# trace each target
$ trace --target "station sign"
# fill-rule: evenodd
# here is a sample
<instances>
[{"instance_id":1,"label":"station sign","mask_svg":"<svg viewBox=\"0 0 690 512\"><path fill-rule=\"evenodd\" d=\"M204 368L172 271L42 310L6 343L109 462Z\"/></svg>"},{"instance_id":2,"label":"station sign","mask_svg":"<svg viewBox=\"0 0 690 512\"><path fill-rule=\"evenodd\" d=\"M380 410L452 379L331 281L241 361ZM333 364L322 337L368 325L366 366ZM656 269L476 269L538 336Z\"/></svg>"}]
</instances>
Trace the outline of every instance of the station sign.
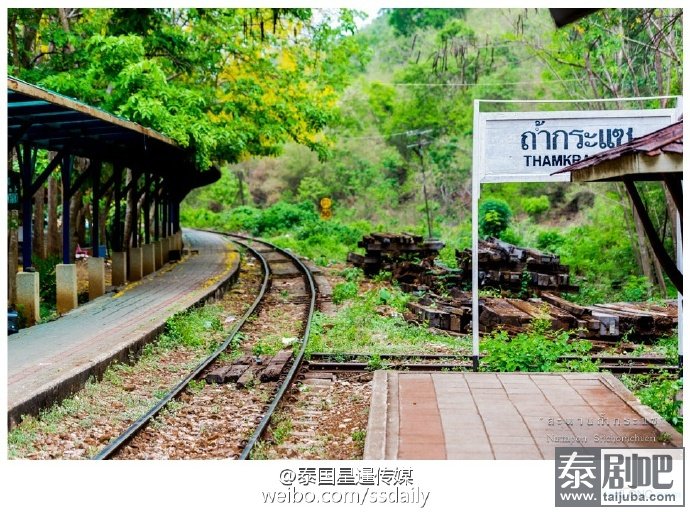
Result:
<instances>
[{"instance_id":1,"label":"station sign","mask_svg":"<svg viewBox=\"0 0 690 512\"><path fill-rule=\"evenodd\" d=\"M621 145L669 125L675 121L675 109L651 109L647 110L616 110L541 112L497 112L479 114L477 140L479 147L478 177L481 183L570 181L570 175L566 173L552 176L554 172L595 154Z\"/></svg>"}]
</instances>

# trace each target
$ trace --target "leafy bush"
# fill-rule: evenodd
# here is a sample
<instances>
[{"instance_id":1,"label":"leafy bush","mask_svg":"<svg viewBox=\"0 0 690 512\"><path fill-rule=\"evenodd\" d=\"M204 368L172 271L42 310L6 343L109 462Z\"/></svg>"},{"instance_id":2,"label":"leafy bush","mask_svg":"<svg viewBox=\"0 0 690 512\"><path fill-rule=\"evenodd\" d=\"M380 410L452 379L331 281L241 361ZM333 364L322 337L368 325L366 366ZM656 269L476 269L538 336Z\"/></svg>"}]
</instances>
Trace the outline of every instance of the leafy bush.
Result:
<instances>
[{"instance_id":1,"label":"leafy bush","mask_svg":"<svg viewBox=\"0 0 690 512\"><path fill-rule=\"evenodd\" d=\"M39 291L41 300L55 305L56 302L56 265L62 262L61 256L49 256L45 258L41 258L34 256L32 259L33 266L39 274Z\"/></svg>"},{"instance_id":2,"label":"leafy bush","mask_svg":"<svg viewBox=\"0 0 690 512\"><path fill-rule=\"evenodd\" d=\"M334 304L340 304L346 300L353 298L357 295L358 291L358 287L356 283L349 280L348 282L336 284L333 288L332 297Z\"/></svg>"},{"instance_id":3,"label":"leafy bush","mask_svg":"<svg viewBox=\"0 0 690 512\"><path fill-rule=\"evenodd\" d=\"M262 235L272 234L286 231L291 228L304 225L318 220L318 216L312 203L307 201L300 203L293 204L280 201L263 210L256 227L255 234Z\"/></svg>"},{"instance_id":4,"label":"leafy bush","mask_svg":"<svg viewBox=\"0 0 690 512\"><path fill-rule=\"evenodd\" d=\"M677 393L681 390L683 385L682 378L679 379L667 373L663 373L657 376L649 375L622 375L622 382L638 397L643 404L648 406L653 409L680 432L683 432L682 401L676 399Z\"/></svg>"},{"instance_id":5,"label":"leafy bush","mask_svg":"<svg viewBox=\"0 0 690 512\"><path fill-rule=\"evenodd\" d=\"M165 331L159 338L159 345L164 349L178 346L195 347L201 347L210 342L208 333L218 332L222 331L223 326L218 315L219 308L215 306L205 306L194 310L181 312L176 314L167 321Z\"/></svg>"},{"instance_id":6,"label":"leafy bush","mask_svg":"<svg viewBox=\"0 0 690 512\"><path fill-rule=\"evenodd\" d=\"M621 300L629 302L639 302L647 299L651 296L652 287L648 280L645 276L629 276L623 286Z\"/></svg>"},{"instance_id":7,"label":"leafy bush","mask_svg":"<svg viewBox=\"0 0 690 512\"><path fill-rule=\"evenodd\" d=\"M545 230L538 233L536 244L538 249L552 253L558 253L558 250L566 239L556 230L551 230Z\"/></svg>"},{"instance_id":8,"label":"leafy bush","mask_svg":"<svg viewBox=\"0 0 690 512\"><path fill-rule=\"evenodd\" d=\"M527 197L522 200L522 208L528 215L534 219L537 219L545 212L550 208L550 202L548 196L544 195L541 195L537 197Z\"/></svg>"},{"instance_id":9,"label":"leafy bush","mask_svg":"<svg viewBox=\"0 0 690 512\"><path fill-rule=\"evenodd\" d=\"M506 230L509 225L513 215L509 205L505 201L498 199L488 199L479 206L479 232L482 237L492 236L500 238L502 233Z\"/></svg>"},{"instance_id":10,"label":"leafy bush","mask_svg":"<svg viewBox=\"0 0 690 512\"><path fill-rule=\"evenodd\" d=\"M481 349L485 356L481 358L483 371L509 371L538 372L559 371L566 368L557 361L561 356L575 351L584 352L587 346L580 347L580 341L569 343L569 332L550 332L550 321L546 319L535 319L527 332L521 333L511 338L505 331L497 331L483 339Z\"/></svg>"}]
</instances>

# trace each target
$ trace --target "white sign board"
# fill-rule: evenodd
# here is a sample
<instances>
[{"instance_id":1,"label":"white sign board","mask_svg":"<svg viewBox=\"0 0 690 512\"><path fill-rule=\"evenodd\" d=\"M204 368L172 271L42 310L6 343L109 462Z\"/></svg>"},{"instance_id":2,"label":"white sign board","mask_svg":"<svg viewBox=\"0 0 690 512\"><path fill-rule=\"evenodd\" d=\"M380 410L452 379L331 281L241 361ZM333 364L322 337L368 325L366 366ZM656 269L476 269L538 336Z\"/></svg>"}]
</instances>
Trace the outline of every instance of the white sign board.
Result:
<instances>
[{"instance_id":1,"label":"white sign board","mask_svg":"<svg viewBox=\"0 0 690 512\"><path fill-rule=\"evenodd\" d=\"M480 113L477 133L479 148L478 176L481 183L571 181L568 173L551 176L552 173L592 155L620 145L669 125L675 120L674 109L657 109L653 110L626 110L584 111Z\"/></svg>"}]
</instances>

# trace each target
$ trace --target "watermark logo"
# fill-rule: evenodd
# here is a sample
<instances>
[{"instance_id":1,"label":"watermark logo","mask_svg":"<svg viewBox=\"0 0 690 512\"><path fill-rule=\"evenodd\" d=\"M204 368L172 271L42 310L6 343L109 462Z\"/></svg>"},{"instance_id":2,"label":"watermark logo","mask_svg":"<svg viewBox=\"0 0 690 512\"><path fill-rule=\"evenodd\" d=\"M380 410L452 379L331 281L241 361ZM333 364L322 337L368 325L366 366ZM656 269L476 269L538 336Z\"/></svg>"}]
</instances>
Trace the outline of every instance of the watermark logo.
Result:
<instances>
[{"instance_id":1,"label":"watermark logo","mask_svg":"<svg viewBox=\"0 0 690 512\"><path fill-rule=\"evenodd\" d=\"M613 448L615 449L573 447L569 448L556 448L555 459L555 506L562 507L605 506L684 506L684 449L680 448L671 449Z\"/></svg>"}]
</instances>

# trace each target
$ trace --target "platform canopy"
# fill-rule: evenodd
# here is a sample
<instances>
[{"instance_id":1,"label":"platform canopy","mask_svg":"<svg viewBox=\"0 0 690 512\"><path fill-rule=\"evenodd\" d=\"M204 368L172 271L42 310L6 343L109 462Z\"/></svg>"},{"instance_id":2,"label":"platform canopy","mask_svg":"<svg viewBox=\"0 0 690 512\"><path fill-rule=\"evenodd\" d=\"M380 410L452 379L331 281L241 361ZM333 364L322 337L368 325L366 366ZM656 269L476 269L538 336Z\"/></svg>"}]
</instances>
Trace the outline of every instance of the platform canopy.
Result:
<instances>
[{"instance_id":1,"label":"platform canopy","mask_svg":"<svg viewBox=\"0 0 690 512\"><path fill-rule=\"evenodd\" d=\"M30 84L13 77L8 77L7 117L9 147L25 144L52 151L64 151L70 154L115 164L168 179L174 185L176 195L181 199L190 189L212 183L220 178L220 173L213 167L211 171L203 172L197 167L192 150L181 147L171 139L155 131L76 100Z\"/></svg>"},{"instance_id":2,"label":"platform canopy","mask_svg":"<svg viewBox=\"0 0 690 512\"><path fill-rule=\"evenodd\" d=\"M683 119L661 129L611 149L593 155L576 163L558 171L552 174L571 173L571 181L578 182L607 181L620 181L625 177L630 177L638 181L652 181L664 179L664 175L672 175L679 180L683 170Z\"/></svg>"},{"instance_id":3,"label":"platform canopy","mask_svg":"<svg viewBox=\"0 0 690 512\"><path fill-rule=\"evenodd\" d=\"M667 253L652 223L646 207L635 185L636 181L663 181L679 214L680 233L682 239L683 185L683 123L682 119L661 129L634 139L624 144L590 156L553 174L570 172L572 182L618 181L624 183L649 240L652 250L677 290L682 293L683 286L681 270Z\"/></svg>"}]
</instances>

